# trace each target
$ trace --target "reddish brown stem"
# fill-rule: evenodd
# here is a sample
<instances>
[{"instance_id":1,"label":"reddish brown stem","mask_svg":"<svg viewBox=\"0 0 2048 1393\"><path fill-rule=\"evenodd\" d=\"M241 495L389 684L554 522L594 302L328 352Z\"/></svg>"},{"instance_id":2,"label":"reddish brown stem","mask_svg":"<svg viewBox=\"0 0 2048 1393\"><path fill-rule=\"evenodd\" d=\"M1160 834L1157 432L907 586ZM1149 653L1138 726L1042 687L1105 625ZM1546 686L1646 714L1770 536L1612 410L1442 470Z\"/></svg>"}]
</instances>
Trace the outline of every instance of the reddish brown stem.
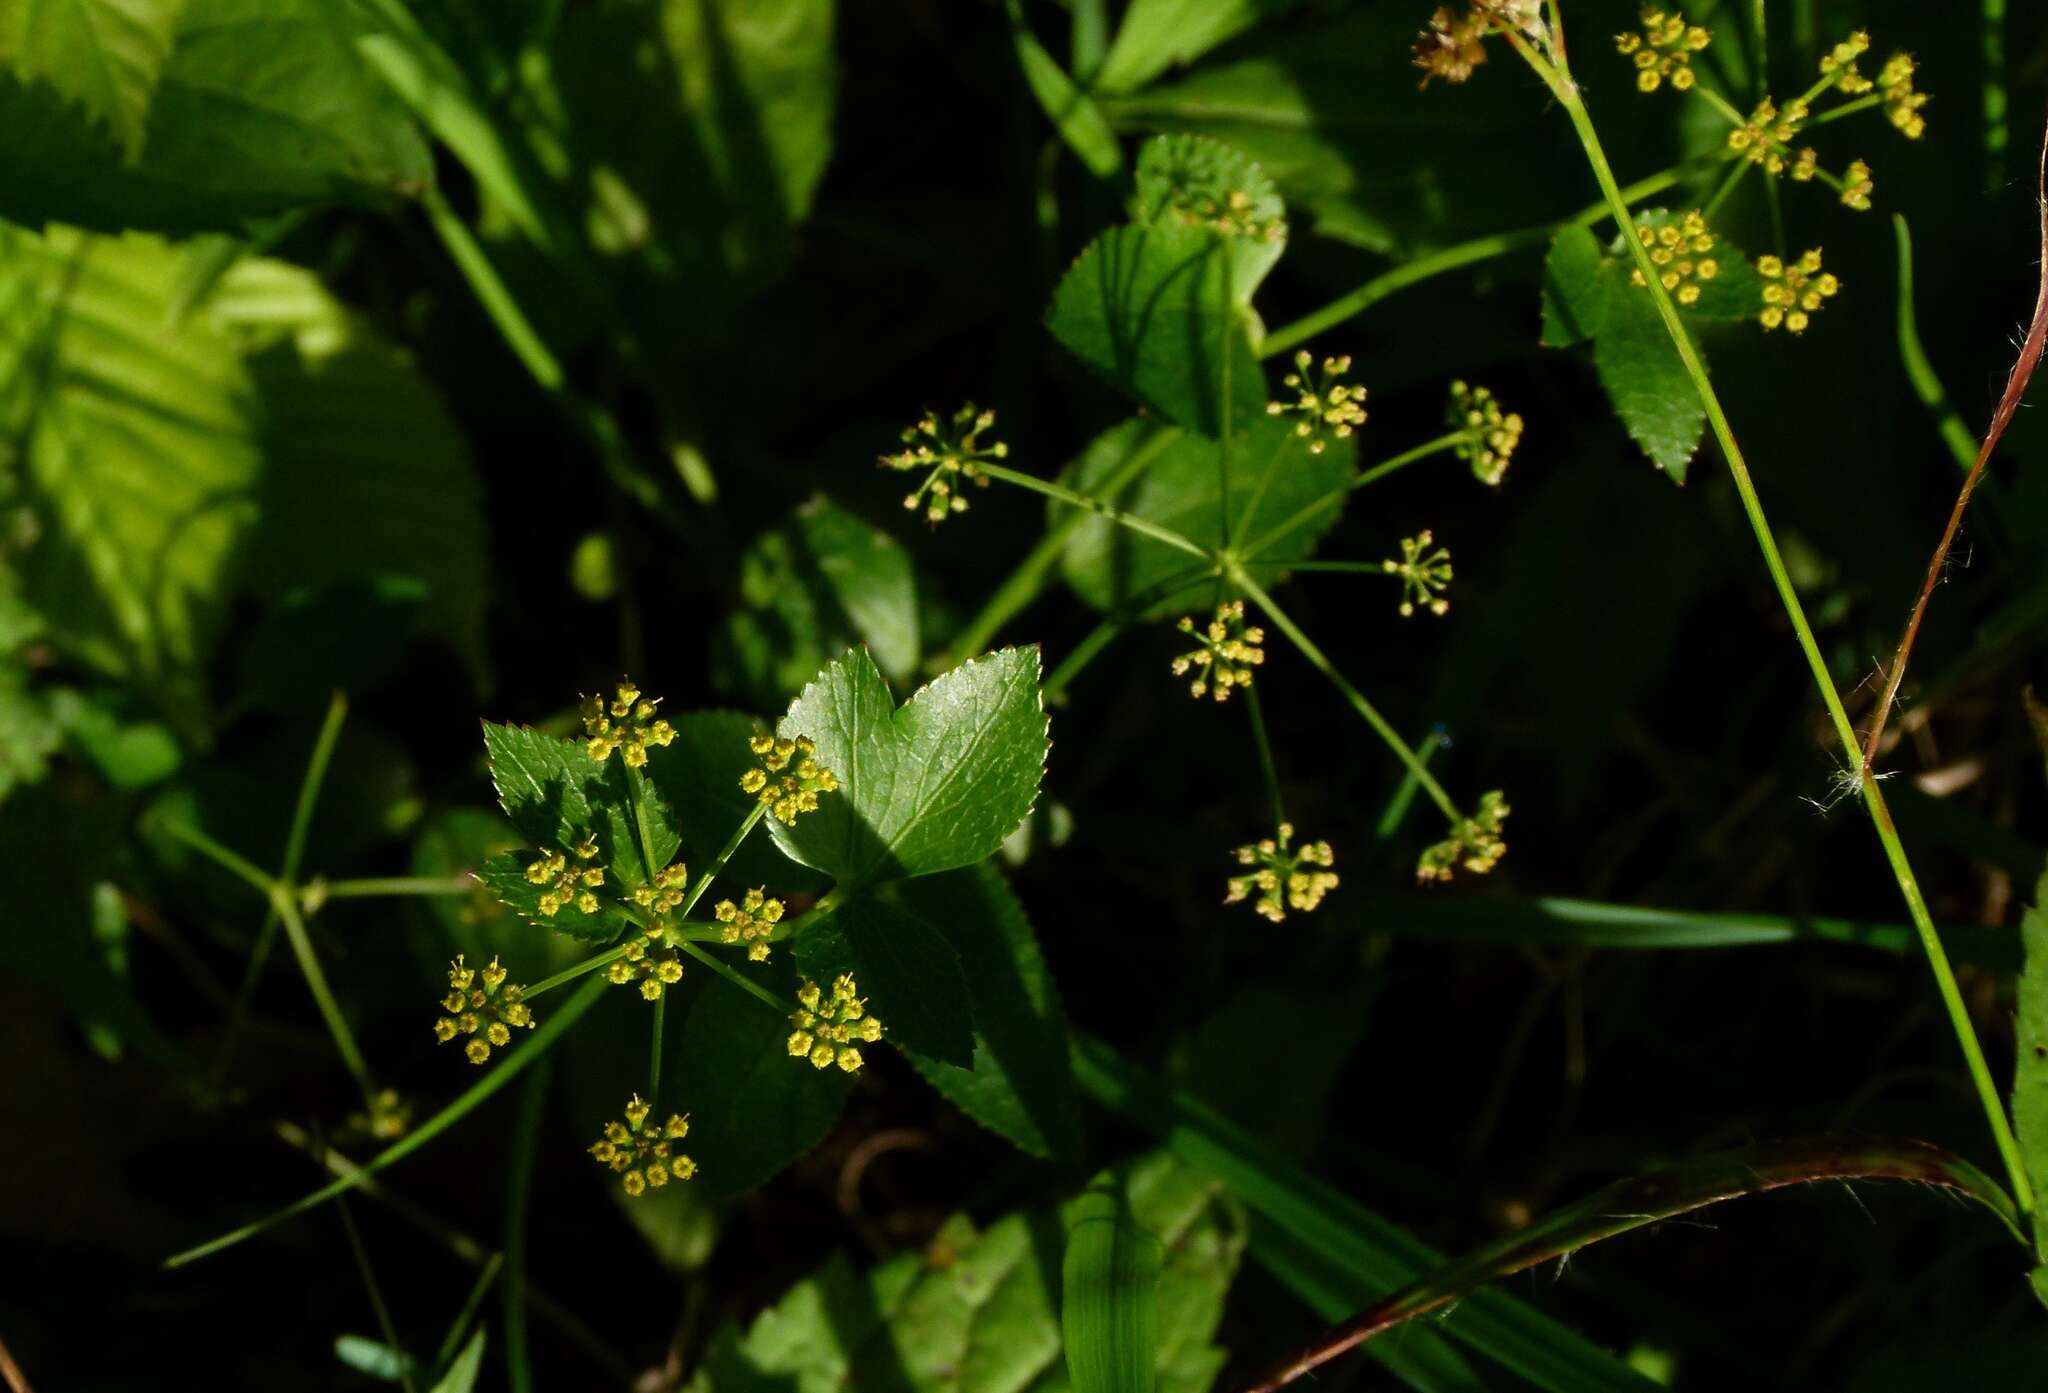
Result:
<instances>
[{"instance_id":1,"label":"reddish brown stem","mask_svg":"<svg viewBox=\"0 0 2048 1393\"><path fill-rule=\"evenodd\" d=\"M2042 256L2036 304L2029 329L2000 401L1957 498L1944 531L1930 561L1922 589L1907 622L1864 745L1863 766L1867 777L1879 750L1886 723L1932 594L1940 579L1969 502L1992 453L2007 428L2040 361L2048 334L2048 130L2044 130L2041 164L2036 184Z\"/></svg>"}]
</instances>

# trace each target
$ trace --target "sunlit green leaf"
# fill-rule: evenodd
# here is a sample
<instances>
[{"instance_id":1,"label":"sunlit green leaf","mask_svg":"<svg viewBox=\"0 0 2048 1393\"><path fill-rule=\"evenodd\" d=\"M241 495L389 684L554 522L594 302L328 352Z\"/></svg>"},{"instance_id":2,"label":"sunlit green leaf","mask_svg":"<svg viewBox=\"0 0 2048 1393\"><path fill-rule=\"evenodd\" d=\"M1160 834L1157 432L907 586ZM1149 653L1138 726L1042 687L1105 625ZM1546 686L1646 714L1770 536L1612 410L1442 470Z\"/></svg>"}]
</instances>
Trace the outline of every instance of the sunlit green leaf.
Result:
<instances>
[{"instance_id":1,"label":"sunlit green leaf","mask_svg":"<svg viewBox=\"0 0 2048 1393\"><path fill-rule=\"evenodd\" d=\"M171 52L172 35L185 0L20 0L0 9L0 63L25 83L48 85L110 131L125 154L132 158L141 147L149 105L160 73Z\"/></svg>"}]
</instances>

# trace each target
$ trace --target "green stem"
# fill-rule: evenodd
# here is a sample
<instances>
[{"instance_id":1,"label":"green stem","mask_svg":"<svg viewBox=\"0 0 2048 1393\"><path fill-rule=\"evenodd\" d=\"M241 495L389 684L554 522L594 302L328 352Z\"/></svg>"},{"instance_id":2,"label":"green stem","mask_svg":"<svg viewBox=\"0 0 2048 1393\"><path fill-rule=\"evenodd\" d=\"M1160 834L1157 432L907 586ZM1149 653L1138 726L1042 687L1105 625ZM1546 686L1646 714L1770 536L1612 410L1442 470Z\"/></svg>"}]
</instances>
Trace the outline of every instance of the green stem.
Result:
<instances>
[{"instance_id":1,"label":"green stem","mask_svg":"<svg viewBox=\"0 0 2048 1393\"><path fill-rule=\"evenodd\" d=\"M365 1180L419 1151L516 1079L527 1067L541 1059L602 995L606 984L600 981L588 983L521 1043L513 1048L479 1080L436 1115L372 1159L312 1193L256 1221L169 1257L164 1266L175 1269L239 1244L361 1185Z\"/></svg>"},{"instance_id":2,"label":"green stem","mask_svg":"<svg viewBox=\"0 0 2048 1393\"><path fill-rule=\"evenodd\" d=\"M295 899L286 887L280 887L271 898L275 912L281 921L298 965L340 1055L362 1089L367 1103L373 1099L375 1091L369 1069L324 975Z\"/></svg>"},{"instance_id":3,"label":"green stem","mask_svg":"<svg viewBox=\"0 0 2048 1393\"><path fill-rule=\"evenodd\" d=\"M1375 829L1375 841L1386 842L1396 833L1407 814L1419 785L1413 771L1404 770L1402 780L1387 804ZM1441 727L1431 730L1417 749L1418 760L1425 767L1446 741Z\"/></svg>"},{"instance_id":4,"label":"green stem","mask_svg":"<svg viewBox=\"0 0 2048 1393\"><path fill-rule=\"evenodd\" d=\"M526 988L523 993L524 999L529 1001L625 956L635 940L629 940L583 960Z\"/></svg>"},{"instance_id":5,"label":"green stem","mask_svg":"<svg viewBox=\"0 0 2048 1393\"><path fill-rule=\"evenodd\" d=\"M471 1330L482 1302L498 1275L503 1263L503 1254L492 1254L480 1269L477 1277L436 1353L433 1368L435 1376L444 1375L459 1352L464 1338ZM508 1363L513 1359L510 1346L511 1321L507 1319Z\"/></svg>"},{"instance_id":6,"label":"green stem","mask_svg":"<svg viewBox=\"0 0 2048 1393\"><path fill-rule=\"evenodd\" d=\"M1240 567L1233 567L1228 576L1267 616L1296 647L1310 664L1323 674L1409 770L1427 794L1454 825L1465 820L1462 813L1415 753L1363 694L1345 678L1313 642L1251 577Z\"/></svg>"},{"instance_id":7,"label":"green stem","mask_svg":"<svg viewBox=\"0 0 2048 1393\"><path fill-rule=\"evenodd\" d=\"M1058 699L1068 685L1140 614L1152 606L1220 574L1215 566L1199 566L1178 572L1132 597L1103 619L1055 669L1042 686L1042 695L1047 702Z\"/></svg>"},{"instance_id":8,"label":"green stem","mask_svg":"<svg viewBox=\"0 0 2048 1393\"><path fill-rule=\"evenodd\" d=\"M401 1344L357 1226L345 1201L338 1201L337 1209L347 1242L364 1283L376 1322L386 1346L396 1358L399 1382L405 1393L415 1393L410 1361Z\"/></svg>"},{"instance_id":9,"label":"green stem","mask_svg":"<svg viewBox=\"0 0 2048 1393\"><path fill-rule=\"evenodd\" d=\"M1982 0L1982 109L1987 191L1996 194L2002 189L2005 175L2006 123L2007 103L2005 51L2005 0Z\"/></svg>"},{"instance_id":10,"label":"green stem","mask_svg":"<svg viewBox=\"0 0 2048 1393\"><path fill-rule=\"evenodd\" d=\"M1125 511L1100 499L998 464L983 461L976 466L988 476L1032 491L1098 515L1141 534L1207 561L1216 560L1210 550L1177 532Z\"/></svg>"},{"instance_id":11,"label":"green stem","mask_svg":"<svg viewBox=\"0 0 2048 1393\"><path fill-rule=\"evenodd\" d=\"M1751 166L1747 160L1735 162L1733 167L1702 210L1701 217L1710 223L1727 199L1731 196Z\"/></svg>"},{"instance_id":12,"label":"green stem","mask_svg":"<svg viewBox=\"0 0 2048 1393\"><path fill-rule=\"evenodd\" d=\"M1903 215L1895 212L1891 219L1897 247L1898 291L1896 324L1900 361L1918 398L1934 417L1940 436L1959 467L1967 473L1974 467L1978 446L1952 406L1918 336L1914 300L1913 254L1909 227Z\"/></svg>"},{"instance_id":13,"label":"green stem","mask_svg":"<svg viewBox=\"0 0 2048 1393\"><path fill-rule=\"evenodd\" d=\"M1271 806L1276 827L1287 822L1280 785L1256 686L1245 685L1244 695L1262 775Z\"/></svg>"},{"instance_id":14,"label":"green stem","mask_svg":"<svg viewBox=\"0 0 2048 1393\"><path fill-rule=\"evenodd\" d=\"M399 876L359 878L314 882L301 888L302 898L309 898L316 894L325 899L397 896L459 896L474 893L478 883L469 876L451 877Z\"/></svg>"},{"instance_id":15,"label":"green stem","mask_svg":"<svg viewBox=\"0 0 2048 1393\"><path fill-rule=\"evenodd\" d=\"M726 964L717 957L694 943L684 942L681 947L683 951L726 980L784 1015L792 1014L797 1008L796 1003L781 998L763 986Z\"/></svg>"},{"instance_id":16,"label":"green stem","mask_svg":"<svg viewBox=\"0 0 2048 1393\"><path fill-rule=\"evenodd\" d=\"M268 900L277 889L277 882L246 859L198 830L174 819L160 818L154 824L165 834L182 843L237 877Z\"/></svg>"},{"instance_id":17,"label":"green stem","mask_svg":"<svg viewBox=\"0 0 2048 1393\"><path fill-rule=\"evenodd\" d=\"M646 782L639 769L626 764L627 783L644 870L645 879L651 885L655 875L662 867L657 865L652 834L648 819L646 805Z\"/></svg>"},{"instance_id":18,"label":"green stem","mask_svg":"<svg viewBox=\"0 0 2048 1393\"><path fill-rule=\"evenodd\" d=\"M299 870L316 803L347 712L346 694L337 690L333 694L303 777L289 830L277 880L286 887L294 884Z\"/></svg>"},{"instance_id":19,"label":"green stem","mask_svg":"<svg viewBox=\"0 0 2048 1393\"><path fill-rule=\"evenodd\" d=\"M1265 567L1297 573L1324 573L1390 575L1383 563L1367 561L1313 560L1301 561L1274 560L1269 561L1250 560L1243 563L1246 567Z\"/></svg>"},{"instance_id":20,"label":"green stem","mask_svg":"<svg viewBox=\"0 0 2048 1393\"><path fill-rule=\"evenodd\" d=\"M951 668L985 651L1001 628L1031 603L1042 590L1047 576L1060 561L1071 534L1087 519L1088 513L1076 510L1065 513L1053 522L1018 566L952 642L944 667ZM1112 498L1181 436L1177 427L1159 427L1136 447L1100 482L1099 493Z\"/></svg>"},{"instance_id":21,"label":"green stem","mask_svg":"<svg viewBox=\"0 0 2048 1393\"><path fill-rule=\"evenodd\" d=\"M652 1003L651 1038L649 1072L646 1100L651 1107L658 1101L662 1069L665 1010L668 998L665 993Z\"/></svg>"},{"instance_id":22,"label":"green stem","mask_svg":"<svg viewBox=\"0 0 2048 1393\"><path fill-rule=\"evenodd\" d=\"M1217 546L1227 549L1232 545L1234 534L1230 520L1230 449L1235 333L1219 334L1219 372L1220 392L1218 402L1219 429L1217 442L1218 506L1220 529ZM1226 240L1222 258L1223 284L1223 302L1227 312L1234 312L1234 255Z\"/></svg>"},{"instance_id":23,"label":"green stem","mask_svg":"<svg viewBox=\"0 0 2048 1393\"><path fill-rule=\"evenodd\" d=\"M1457 430L1428 441L1364 471L1348 482L1306 505L1288 518L1272 527L1241 550L1245 557L1256 557L1293 532L1313 521L1338 500L1413 463L1437 453L1454 449L1471 438L1471 431Z\"/></svg>"},{"instance_id":24,"label":"green stem","mask_svg":"<svg viewBox=\"0 0 2048 1393\"><path fill-rule=\"evenodd\" d=\"M1611 213L1604 199L1561 220L1473 239L1400 264L1318 310L1268 334L1257 351L1262 360L1290 350L1362 312L1396 292L1447 272L1532 247L1546 245L1562 228L1594 225ZM1733 157L1734 151L1716 151L1661 171L1633 184L1626 191L1629 201L1651 196L1677 184L1693 174Z\"/></svg>"},{"instance_id":25,"label":"green stem","mask_svg":"<svg viewBox=\"0 0 2048 1393\"><path fill-rule=\"evenodd\" d=\"M508 1178L502 1322L508 1377L513 1393L531 1393L534 1387L526 1323L527 1215L540 1126L553 1063L544 1059L535 1069L523 1092L511 1142L511 1166Z\"/></svg>"},{"instance_id":26,"label":"green stem","mask_svg":"<svg viewBox=\"0 0 2048 1393\"><path fill-rule=\"evenodd\" d=\"M1778 548L1744 458L1721 403L1628 214L1626 204L1568 68L1554 66L1511 31L1507 39L1549 88L1571 121L1596 180L1616 215L1625 239L1716 436L1770 576L1839 738L1848 769L1855 771L1863 797L1912 920L2022 1213L2032 1213L2034 1198L2026 1168L1952 970L1878 782L1862 760L1857 737Z\"/></svg>"}]
</instances>

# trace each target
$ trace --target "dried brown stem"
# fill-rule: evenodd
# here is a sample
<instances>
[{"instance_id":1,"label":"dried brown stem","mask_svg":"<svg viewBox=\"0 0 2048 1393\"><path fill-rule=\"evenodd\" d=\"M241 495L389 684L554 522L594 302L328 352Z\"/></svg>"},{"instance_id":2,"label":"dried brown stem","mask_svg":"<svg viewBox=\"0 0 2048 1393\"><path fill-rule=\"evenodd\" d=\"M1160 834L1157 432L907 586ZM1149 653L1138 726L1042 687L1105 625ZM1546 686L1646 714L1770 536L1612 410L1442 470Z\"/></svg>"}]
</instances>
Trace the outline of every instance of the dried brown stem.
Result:
<instances>
[{"instance_id":1,"label":"dried brown stem","mask_svg":"<svg viewBox=\"0 0 2048 1393\"><path fill-rule=\"evenodd\" d=\"M1863 748L1864 773L1867 777L1879 750L1888 717L1931 598L1943 572L1969 501L1983 474L1989 458L2013 418L2048 341L2048 130L2044 130L2041 164L2037 180L2037 208L2040 221L2041 259L2037 299L2030 326L2000 401L1960 491L1939 542L1931 558L1921 592L1909 616Z\"/></svg>"}]
</instances>

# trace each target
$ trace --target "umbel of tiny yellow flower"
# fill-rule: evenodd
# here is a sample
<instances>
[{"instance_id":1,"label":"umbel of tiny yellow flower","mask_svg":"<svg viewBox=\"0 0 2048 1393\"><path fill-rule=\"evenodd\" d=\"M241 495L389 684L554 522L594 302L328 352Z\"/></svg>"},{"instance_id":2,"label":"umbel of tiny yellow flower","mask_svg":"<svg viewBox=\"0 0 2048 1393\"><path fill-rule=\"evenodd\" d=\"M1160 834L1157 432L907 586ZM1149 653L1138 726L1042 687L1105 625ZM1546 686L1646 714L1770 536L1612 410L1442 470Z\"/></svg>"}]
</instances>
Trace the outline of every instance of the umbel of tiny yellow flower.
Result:
<instances>
[{"instance_id":1,"label":"umbel of tiny yellow flower","mask_svg":"<svg viewBox=\"0 0 2048 1393\"><path fill-rule=\"evenodd\" d=\"M1708 47L1711 36L1704 27L1687 24L1682 13L1648 7L1641 10L1641 31L1616 35L1616 50L1629 57L1637 70L1636 82L1639 92L1653 92L1668 81L1674 90L1685 91L1694 86L1695 76L1691 66L1691 55Z\"/></svg>"},{"instance_id":2,"label":"umbel of tiny yellow flower","mask_svg":"<svg viewBox=\"0 0 2048 1393\"><path fill-rule=\"evenodd\" d=\"M1837 277L1821 270L1822 252L1816 248L1806 252L1795 262L1788 264L1773 254L1758 258L1757 269L1762 280L1761 296L1765 305L1759 316L1766 331L1782 327L1795 334L1803 333L1813 314L1841 289Z\"/></svg>"},{"instance_id":3,"label":"umbel of tiny yellow flower","mask_svg":"<svg viewBox=\"0 0 2048 1393\"><path fill-rule=\"evenodd\" d=\"M1362 404L1367 394L1365 388L1344 384L1338 380L1350 370L1351 358L1347 355L1323 358L1319 371L1313 370L1313 356L1305 349L1295 354L1295 371L1283 377L1283 385L1297 394L1294 402L1268 402L1268 414L1298 413L1295 434L1311 441L1308 448L1312 454L1324 453L1328 437L1346 439L1368 418Z\"/></svg>"},{"instance_id":4,"label":"umbel of tiny yellow flower","mask_svg":"<svg viewBox=\"0 0 2048 1393\"><path fill-rule=\"evenodd\" d=\"M532 1029L537 1023L529 1007L522 1001L523 987L507 982L507 972L496 958L481 970L469 967L459 954L449 969L450 990L440 1004L448 1014L436 1020L433 1031L441 1044L467 1037L463 1052L472 1063L480 1065L488 1061L493 1047L506 1047L514 1029Z\"/></svg>"},{"instance_id":5,"label":"umbel of tiny yellow flower","mask_svg":"<svg viewBox=\"0 0 2048 1393\"><path fill-rule=\"evenodd\" d=\"M1212 692L1216 701L1226 701L1234 688L1252 684L1254 668L1264 663L1263 628L1245 625L1243 602L1236 599L1220 606L1206 626L1198 629L1193 618L1183 617L1176 626L1182 633L1195 637L1200 647L1173 659L1172 673L1183 678L1191 673L1190 692L1197 700Z\"/></svg>"},{"instance_id":6,"label":"umbel of tiny yellow flower","mask_svg":"<svg viewBox=\"0 0 2048 1393\"><path fill-rule=\"evenodd\" d=\"M1765 97L1759 102L1745 122L1731 131L1727 139L1728 148L1738 151L1750 162L1760 166L1769 174L1775 176L1785 172L1790 142L1796 138L1810 111L1802 101L1791 102L1781 111L1770 97ZM1812 162L1801 155L1801 160L1810 171Z\"/></svg>"},{"instance_id":7,"label":"umbel of tiny yellow flower","mask_svg":"<svg viewBox=\"0 0 2048 1393\"><path fill-rule=\"evenodd\" d=\"M1455 823L1449 837L1425 849L1417 864L1418 881L1425 884L1449 881L1459 869L1476 874L1488 873L1505 854L1506 846L1501 834L1505 819L1511 811L1502 792L1495 790L1483 794L1474 816Z\"/></svg>"},{"instance_id":8,"label":"umbel of tiny yellow flower","mask_svg":"<svg viewBox=\"0 0 2048 1393\"><path fill-rule=\"evenodd\" d=\"M769 941L785 910L781 900L765 896L763 887L747 890L738 904L729 899L720 901L714 908L713 916L720 925L721 941L730 945L747 944L749 961L766 961L770 954Z\"/></svg>"},{"instance_id":9,"label":"umbel of tiny yellow flower","mask_svg":"<svg viewBox=\"0 0 2048 1393\"><path fill-rule=\"evenodd\" d=\"M929 522L936 525L951 513L967 511L968 503L961 488L968 482L985 488L989 481L977 465L1007 458L1007 445L1001 442L982 443L981 435L992 427L996 418L993 410L979 410L969 401L948 419L930 411L900 435L906 449L879 457L880 466L900 471L925 470L925 477L903 503L912 512L922 507Z\"/></svg>"},{"instance_id":10,"label":"umbel of tiny yellow flower","mask_svg":"<svg viewBox=\"0 0 2048 1393\"><path fill-rule=\"evenodd\" d=\"M1317 840L1292 849L1293 824L1282 822L1273 837L1234 849L1233 856L1240 865L1257 868L1228 880L1225 905L1242 902L1257 892L1254 908L1262 917L1276 923L1284 921L1289 909L1311 913L1339 883L1337 875L1327 869L1335 861L1329 843Z\"/></svg>"},{"instance_id":11,"label":"umbel of tiny yellow flower","mask_svg":"<svg viewBox=\"0 0 2048 1393\"><path fill-rule=\"evenodd\" d=\"M595 914L601 906L593 890L605 884L605 869L593 863L600 850L594 839L586 835L574 846L575 862L559 850L544 852L524 869L524 877L529 884L546 887L538 899L538 909L543 916L552 918L565 906L573 906L582 913Z\"/></svg>"},{"instance_id":12,"label":"umbel of tiny yellow flower","mask_svg":"<svg viewBox=\"0 0 2048 1393\"><path fill-rule=\"evenodd\" d=\"M761 767L748 770L740 779L743 790L755 796L785 825L793 824L800 815L818 809L818 794L836 792L840 786L835 774L815 761L815 744L807 738L784 739L762 734L750 738L750 750L762 760Z\"/></svg>"},{"instance_id":13,"label":"umbel of tiny yellow flower","mask_svg":"<svg viewBox=\"0 0 2048 1393\"><path fill-rule=\"evenodd\" d=\"M1278 215L1262 219L1257 214L1257 202L1250 193L1242 189L1232 189L1221 203L1208 196L1190 197L1177 191L1171 211L1177 220L1188 225L1207 227L1228 237L1241 237L1254 241L1280 241L1287 236L1287 226L1284 217Z\"/></svg>"},{"instance_id":14,"label":"umbel of tiny yellow flower","mask_svg":"<svg viewBox=\"0 0 2048 1393\"><path fill-rule=\"evenodd\" d=\"M673 913L684 901L688 878L688 872L685 863L675 862L655 873L652 882L636 887L632 893L633 903L658 915Z\"/></svg>"},{"instance_id":15,"label":"umbel of tiny yellow flower","mask_svg":"<svg viewBox=\"0 0 2048 1393\"><path fill-rule=\"evenodd\" d=\"M1382 564L1384 572L1400 577L1403 583L1403 595L1398 612L1404 617L1412 616L1419 607L1440 616L1447 612L1450 602L1440 593L1447 588L1453 577L1450 554L1446 548L1433 546L1433 532L1426 530L1401 541L1401 560L1386 559Z\"/></svg>"},{"instance_id":16,"label":"umbel of tiny yellow flower","mask_svg":"<svg viewBox=\"0 0 2048 1393\"><path fill-rule=\"evenodd\" d=\"M1695 306L1701 295L1700 282L1711 281L1718 276L1718 260L1710 255L1716 243L1699 210L1685 213L1678 222L1653 229L1640 222L1637 230L1663 287L1682 306ZM1640 266L1631 269L1631 284L1645 287L1646 281Z\"/></svg>"},{"instance_id":17,"label":"umbel of tiny yellow flower","mask_svg":"<svg viewBox=\"0 0 2048 1393\"><path fill-rule=\"evenodd\" d=\"M836 1063L841 1070L850 1073L858 1071L864 1061L856 1042L874 1043L882 1037L882 1024L865 1010L865 1002L857 996L857 986L852 976L843 974L834 979L829 998L814 981L803 979L798 992L799 1009L789 1017L794 1028L786 1043L787 1053L794 1058L806 1059L819 1070Z\"/></svg>"},{"instance_id":18,"label":"umbel of tiny yellow flower","mask_svg":"<svg viewBox=\"0 0 2048 1393\"><path fill-rule=\"evenodd\" d=\"M689 1123L685 1115L671 1114L663 1124L650 1125L651 1107L635 1094L624 1108L624 1122L614 1121L607 1124L600 1140L589 1148L589 1155L621 1177L621 1185L628 1197L638 1197L650 1188L659 1189L672 1180L687 1181L697 1173L695 1161L675 1148L687 1136Z\"/></svg>"},{"instance_id":19,"label":"umbel of tiny yellow flower","mask_svg":"<svg viewBox=\"0 0 2048 1393\"><path fill-rule=\"evenodd\" d=\"M679 950L668 945L664 928L658 923L647 927L643 937L631 940L625 946L621 957L612 961L607 969L607 979L617 986L637 984L641 997L650 1002L661 1000L667 987L680 982L684 971Z\"/></svg>"},{"instance_id":20,"label":"umbel of tiny yellow flower","mask_svg":"<svg viewBox=\"0 0 2048 1393\"><path fill-rule=\"evenodd\" d=\"M1914 90L1915 60L1908 54L1901 52L1889 59L1881 71L1878 81L1887 115L1894 127L1909 139L1919 139L1924 132L1926 123L1919 110L1930 100L1927 94Z\"/></svg>"},{"instance_id":21,"label":"umbel of tiny yellow flower","mask_svg":"<svg viewBox=\"0 0 2048 1393\"><path fill-rule=\"evenodd\" d=\"M1875 187L1870 167L1861 159L1852 162L1845 173L1840 198L1842 204L1854 210L1868 211L1871 206L1870 196Z\"/></svg>"},{"instance_id":22,"label":"umbel of tiny yellow flower","mask_svg":"<svg viewBox=\"0 0 2048 1393\"><path fill-rule=\"evenodd\" d=\"M621 750L624 762L630 769L645 766L648 746L666 747L676 737L670 723L656 715L660 699L645 699L629 679L622 679L614 698L608 702L601 696L585 696L581 708L589 757L603 763L615 749Z\"/></svg>"},{"instance_id":23,"label":"umbel of tiny yellow flower","mask_svg":"<svg viewBox=\"0 0 2048 1393\"><path fill-rule=\"evenodd\" d=\"M1859 72L1857 59L1870 48L1870 40L1867 31L1853 31L1844 41L1837 44L1819 60L1819 70L1823 76L1828 77L1835 89L1847 95L1859 95L1870 90L1873 83Z\"/></svg>"},{"instance_id":24,"label":"umbel of tiny yellow flower","mask_svg":"<svg viewBox=\"0 0 2048 1393\"><path fill-rule=\"evenodd\" d=\"M1493 393L1485 387L1453 381L1446 418L1448 424L1464 433L1453 452L1468 463L1477 479L1490 486L1499 485L1522 436L1524 424L1519 413L1504 413Z\"/></svg>"},{"instance_id":25,"label":"umbel of tiny yellow flower","mask_svg":"<svg viewBox=\"0 0 2048 1393\"><path fill-rule=\"evenodd\" d=\"M358 1131L376 1140L391 1140L403 1135L409 1128L413 1106L395 1089L386 1088L377 1091L367 1099L365 1110L351 1115L345 1127L346 1131Z\"/></svg>"}]
</instances>

